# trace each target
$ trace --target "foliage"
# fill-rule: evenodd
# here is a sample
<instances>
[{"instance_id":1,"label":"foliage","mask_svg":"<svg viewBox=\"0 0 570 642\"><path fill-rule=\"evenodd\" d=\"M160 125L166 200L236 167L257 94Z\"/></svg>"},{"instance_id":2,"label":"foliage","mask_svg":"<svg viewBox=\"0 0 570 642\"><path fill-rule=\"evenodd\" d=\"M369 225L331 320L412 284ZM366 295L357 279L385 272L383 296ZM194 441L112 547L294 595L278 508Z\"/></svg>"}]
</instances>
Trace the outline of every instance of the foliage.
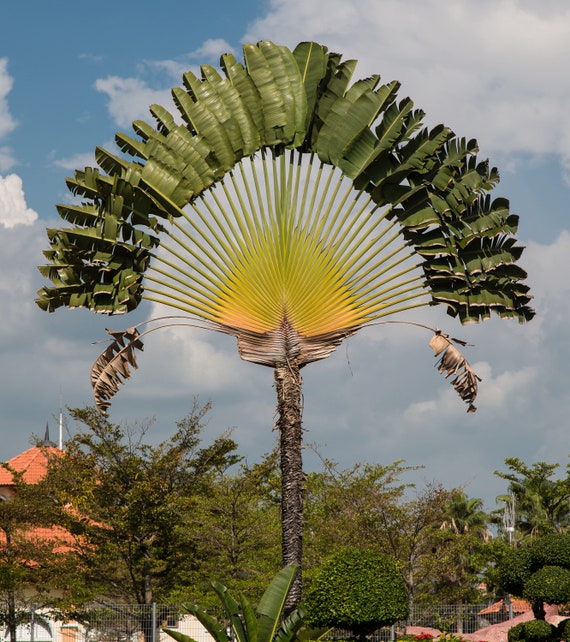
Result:
<instances>
[{"instance_id":1,"label":"foliage","mask_svg":"<svg viewBox=\"0 0 570 642\"><path fill-rule=\"evenodd\" d=\"M459 490L447 490L436 483L417 488L403 479L416 468L404 466L401 461L385 466L378 464L361 464L342 471L332 462L324 460L324 471L308 475L306 485L305 517L306 527L305 550L305 569L309 582L320 560L342 547L351 547L385 551L395 558L408 589L410 603L428 603L440 600L443 593L447 602L474 599L481 572L490 561L489 545L485 543L487 527L480 500L469 499Z\"/></svg>"},{"instance_id":2,"label":"foliage","mask_svg":"<svg viewBox=\"0 0 570 642\"><path fill-rule=\"evenodd\" d=\"M552 533L542 537L536 538L530 543L523 547L508 552L503 557L498 565L497 574L499 585L502 589L519 597L524 597L532 603L534 615L538 619L544 619L544 603L555 604L562 604L570 602L570 535Z\"/></svg>"},{"instance_id":3,"label":"foliage","mask_svg":"<svg viewBox=\"0 0 570 642\"><path fill-rule=\"evenodd\" d=\"M432 590L438 600L448 604L476 601L480 598L479 586L482 571L492 563L492 553L488 544L490 537L488 526L488 516L482 509L483 501L477 498L469 498L462 489L455 489L450 492L449 499L444 507L444 518L438 529L433 533L432 550L438 554L427 558L427 564L432 580Z\"/></svg>"},{"instance_id":4,"label":"foliage","mask_svg":"<svg viewBox=\"0 0 570 642\"><path fill-rule=\"evenodd\" d=\"M531 576L525 584L522 596L532 603L541 601L550 604L562 604L567 603L570 599L570 570L559 566L547 566L540 568Z\"/></svg>"},{"instance_id":5,"label":"foliage","mask_svg":"<svg viewBox=\"0 0 570 642\"><path fill-rule=\"evenodd\" d=\"M187 526L192 531L196 557L202 562L188 569L185 579L171 596L176 602L195 601L205 608L215 611L220 606L211 590L210 580L215 577L231 591L246 593L252 601L257 602L268 584L280 567L279 489L279 478L276 453L273 452L251 467L243 463L236 469L229 471L220 471L214 474L207 492L198 496L187 521Z\"/></svg>"},{"instance_id":6,"label":"foliage","mask_svg":"<svg viewBox=\"0 0 570 642\"><path fill-rule=\"evenodd\" d=\"M38 492L34 484L27 483L22 472L13 469L6 463L0 465L9 472L12 478L12 494L0 501L0 624L5 626L11 640L15 642L17 626L28 619L31 606L49 606L52 602L54 593L68 587L61 569L66 568L67 558L63 534L52 528L53 524L49 498Z\"/></svg>"},{"instance_id":7,"label":"foliage","mask_svg":"<svg viewBox=\"0 0 570 642\"><path fill-rule=\"evenodd\" d=\"M544 620L531 620L529 621L520 623L510 628L508 632L508 642L531 642L548 641L552 639L555 630L554 627Z\"/></svg>"},{"instance_id":8,"label":"foliage","mask_svg":"<svg viewBox=\"0 0 570 642\"><path fill-rule=\"evenodd\" d=\"M204 418L209 406L200 407L195 403L192 412L177 425L177 429L169 439L153 447L142 442L148 428L123 427L110 423L93 408L71 410L72 416L83 426L66 445L66 451L51 461L47 476L37 487L39 491L52 498L59 523L73 535L73 565L75 577L84 588L81 594L74 590L67 594L66 601L73 604L89 598L89 593L128 603L146 604L168 600L189 564L198 563L192 530L188 528L188 518L199 496L208 491L213 473L236 462L235 443L225 435L215 440L211 445L200 447Z\"/></svg>"},{"instance_id":9,"label":"foliage","mask_svg":"<svg viewBox=\"0 0 570 642\"><path fill-rule=\"evenodd\" d=\"M545 462L537 462L529 466L517 458L506 458L505 463L511 472L494 471L496 475L509 482L508 487L509 494L500 496L496 499L505 503L504 507L495 513L495 522L502 526L502 520L503 514L509 501L514 497L515 517L515 532L519 540L531 536L543 535L552 532L565 532L570 524L570 463L566 468L566 476L558 479L553 478L559 467L559 464L549 464Z\"/></svg>"},{"instance_id":10,"label":"foliage","mask_svg":"<svg viewBox=\"0 0 570 642\"><path fill-rule=\"evenodd\" d=\"M292 50L268 41L243 45L244 64L228 53L221 57L221 71L203 64L200 79L191 70L183 74L183 86L171 89L177 117L158 104L149 108L157 125L134 121L135 137L120 133L116 137L119 153L96 148L97 168L78 169L67 183L75 202L57 206L66 227L48 230L47 264L39 268L49 283L38 292L38 306L49 313L61 306L84 308L111 315L134 310L144 299L172 308L184 317L165 322L195 326L236 336L240 358L274 369L282 478L282 562L301 564L303 535L302 392L301 368L332 353L346 339L364 327L411 308L439 303L462 322L485 320L493 314L523 322L533 317L525 272L517 264L523 250L515 241L519 218L510 212L508 200L489 196L499 180L498 170L479 158L476 141L458 137L443 124L430 129L423 125L424 114L407 98L397 101L398 81L381 84L379 74L351 82L356 63L314 42L301 42ZM143 347L138 328L111 332L115 340L91 369L95 403L103 413L136 362L135 349ZM473 412L479 379L449 336L434 328L431 344L439 358L438 367ZM301 574L291 595L296 602L301 596Z\"/></svg>"},{"instance_id":11,"label":"foliage","mask_svg":"<svg viewBox=\"0 0 570 642\"><path fill-rule=\"evenodd\" d=\"M534 556L537 564L548 565L557 565L570 570L570 533L564 534L550 533L538 539L539 545L535 546Z\"/></svg>"},{"instance_id":12,"label":"foliage","mask_svg":"<svg viewBox=\"0 0 570 642\"><path fill-rule=\"evenodd\" d=\"M497 567L496 573L494 576L501 589L516 596L522 596L525 585L533 573L535 556L530 548L520 548L518 549L509 549L505 551Z\"/></svg>"},{"instance_id":13,"label":"foliage","mask_svg":"<svg viewBox=\"0 0 570 642\"><path fill-rule=\"evenodd\" d=\"M362 638L369 633L383 626L389 625L406 618L409 612L407 590L394 560L380 553L355 549L344 549L333 555L329 561L324 564L314 579L305 602L308 622L313 625L348 629Z\"/></svg>"},{"instance_id":14,"label":"foliage","mask_svg":"<svg viewBox=\"0 0 570 642\"><path fill-rule=\"evenodd\" d=\"M259 335L277 330L284 314L278 297L290 287L287 299L296 329L306 337L342 331L340 337L385 313L385 308L413 300L427 286L434 302L442 303L464 321L485 318L492 312L522 320L533 317L523 271L514 264L523 250L513 242L519 219L510 213L507 200L487 198L499 179L497 170L477 158L477 141L458 138L442 124L430 130L422 126L424 115L408 98L397 102L398 81L381 86L378 74L350 84L357 61L347 61L316 42L302 42L293 50L265 41L243 46L244 66L229 53L221 57L222 73L204 64L201 79L187 71L183 76L184 86L171 90L183 124L159 104L149 107L157 128L137 120L133 125L137 138L118 133L116 140L125 158L98 148L95 156L103 171L87 168L68 181L69 190L82 197L81 205L59 205L58 214L75 227L48 231L50 264L41 271L53 284L40 290L38 302L43 309L83 306L99 312L123 312L134 309L143 297L162 301L246 339L245 331ZM285 150L320 159L322 166L336 167L356 191L369 197L371 210L387 208L388 219L394 219L422 262L424 283L400 280L389 298L382 289L379 270L362 271L357 263L370 248L353 249L379 230L374 224L354 233L357 243L334 243L349 220L327 212L333 227L312 225L312 211L307 221L293 219L303 208L294 206L304 198L291 174L272 199L278 212L263 221L253 200L247 208L229 205L242 233L233 239L207 234L198 221L188 227L190 241L199 238L222 260L193 255L203 271L187 279L178 264L171 273L166 260L162 262L162 276L153 270L160 235L168 235L165 222L172 219L185 226L185 205L194 204L215 186L234 183L244 160L257 154L282 163L272 179L285 178L289 163L294 174L297 158L285 159ZM182 297L155 288L169 277L176 277ZM260 283L270 305L262 306L254 295ZM303 266L309 266L319 283L305 282ZM144 289L141 278L148 269L153 279ZM380 282L371 298L369 286L373 279ZM262 269L275 261L285 270ZM295 248L294 254L275 251L279 248ZM218 303L214 308L205 302L209 295ZM339 271L348 262L352 270ZM314 291L330 293L316 298ZM268 185L261 174L259 184Z\"/></svg>"},{"instance_id":15,"label":"foliage","mask_svg":"<svg viewBox=\"0 0 570 642\"><path fill-rule=\"evenodd\" d=\"M190 605L184 607L187 612L195 616L207 630L216 642L292 642L303 624L304 614L301 608L294 610L286 619L282 618L286 598L298 569L294 566L288 566L280 570L266 589L255 612L248 600L241 593L237 599L231 595L226 587L217 582L213 582L212 586L223 606L226 617L230 624L231 633L224 624L217 621L200 608ZM178 642L195 642L192 638L182 633L165 628L164 631Z\"/></svg>"}]
</instances>

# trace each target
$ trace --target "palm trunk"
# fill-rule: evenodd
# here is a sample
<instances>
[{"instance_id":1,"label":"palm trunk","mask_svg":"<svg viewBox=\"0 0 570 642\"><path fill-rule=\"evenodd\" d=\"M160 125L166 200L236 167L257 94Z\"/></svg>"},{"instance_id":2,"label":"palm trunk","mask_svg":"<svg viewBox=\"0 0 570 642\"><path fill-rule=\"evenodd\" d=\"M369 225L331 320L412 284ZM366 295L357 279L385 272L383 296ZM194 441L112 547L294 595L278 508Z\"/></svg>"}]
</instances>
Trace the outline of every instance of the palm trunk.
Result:
<instances>
[{"instance_id":1,"label":"palm trunk","mask_svg":"<svg viewBox=\"0 0 570 642\"><path fill-rule=\"evenodd\" d=\"M277 409L277 426L280 434L281 500L282 542L282 565L298 564L299 570L293 583L285 604L285 612L288 613L294 609L301 599L302 587L302 576L303 502L302 435L302 426L301 379L299 366L294 363L275 367L274 374L278 402Z\"/></svg>"}]
</instances>

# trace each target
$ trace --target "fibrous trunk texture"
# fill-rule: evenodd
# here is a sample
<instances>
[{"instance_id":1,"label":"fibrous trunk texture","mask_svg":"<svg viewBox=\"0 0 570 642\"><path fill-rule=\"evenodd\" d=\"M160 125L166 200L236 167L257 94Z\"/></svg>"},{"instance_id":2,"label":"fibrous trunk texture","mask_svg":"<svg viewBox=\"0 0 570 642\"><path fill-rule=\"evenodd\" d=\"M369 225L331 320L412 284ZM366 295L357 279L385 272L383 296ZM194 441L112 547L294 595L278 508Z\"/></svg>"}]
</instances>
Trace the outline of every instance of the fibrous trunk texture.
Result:
<instances>
[{"instance_id":1,"label":"fibrous trunk texture","mask_svg":"<svg viewBox=\"0 0 570 642\"><path fill-rule=\"evenodd\" d=\"M298 364L288 364L274 368L274 376L278 402L277 407L277 427L280 434L280 461L282 482L281 508L282 530L282 561L284 566L292 564L298 565L299 570L289 593L284 610L289 613L300 602L302 589L302 576L301 572L303 533L303 501L302 428L301 376Z\"/></svg>"}]
</instances>

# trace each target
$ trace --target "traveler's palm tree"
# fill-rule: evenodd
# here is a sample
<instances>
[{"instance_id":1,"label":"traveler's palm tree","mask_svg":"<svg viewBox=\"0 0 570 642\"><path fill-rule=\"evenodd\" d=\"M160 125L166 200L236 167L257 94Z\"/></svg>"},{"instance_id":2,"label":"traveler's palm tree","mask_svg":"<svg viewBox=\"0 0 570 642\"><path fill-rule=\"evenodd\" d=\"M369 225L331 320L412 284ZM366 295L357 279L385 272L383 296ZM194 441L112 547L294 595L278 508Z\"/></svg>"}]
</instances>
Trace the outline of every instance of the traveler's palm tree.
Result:
<instances>
[{"instance_id":1,"label":"traveler's palm tree","mask_svg":"<svg viewBox=\"0 0 570 642\"><path fill-rule=\"evenodd\" d=\"M82 204L58 206L59 213L72 227L49 230L48 265L40 269L54 284L39 291L38 305L50 312L61 306L82 307L108 314L129 312L143 299L164 304L187 316L191 323L236 336L241 358L273 368L277 394L282 473L283 562L300 564L302 532L301 367L328 356L345 339L362 328L410 308L440 303L463 322L488 318L492 312L523 321L532 318L525 272L515 264L522 251L514 239L518 221L505 199L491 200L488 194L499 180L497 170L477 158L476 141L457 138L447 127L426 128L410 99L397 100L398 82L381 85L378 75L351 83L355 65L315 43L300 43L293 51L269 42L244 46L245 66L229 54L221 57L222 73L205 64L201 78L184 73L184 86L172 90L179 117L156 105L149 107L157 126L138 121L133 123L137 138L118 133L116 141L123 154L96 149L98 167L77 171L67 186ZM142 345L138 329L112 333L115 339L92 370L96 402L103 411L135 363L134 351ZM477 376L447 336L437 330L431 345L441 357L440 372L454 374L453 385L472 409L477 390ZM300 584L291 593L293 601L299 598Z\"/></svg>"}]
</instances>

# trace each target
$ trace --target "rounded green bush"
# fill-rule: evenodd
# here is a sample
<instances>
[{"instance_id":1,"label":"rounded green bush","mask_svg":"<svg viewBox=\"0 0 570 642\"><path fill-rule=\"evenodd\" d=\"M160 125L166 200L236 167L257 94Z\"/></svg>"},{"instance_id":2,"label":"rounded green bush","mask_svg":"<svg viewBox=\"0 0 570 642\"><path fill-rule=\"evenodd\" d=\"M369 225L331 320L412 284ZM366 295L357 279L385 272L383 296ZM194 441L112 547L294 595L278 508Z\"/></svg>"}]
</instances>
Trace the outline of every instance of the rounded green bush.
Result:
<instances>
[{"instance_id":1,"label":"rounded green bush","mask_svg":"<svg viewBox=\"0 0 570 642\"><path fill-rule=\"evenodd\" d=\"M532 620L518 624L508 630L508 642L534 642L547 641L551 640L555 632L554 627L544 620Z\"/></svg>"},{"instance_id":2,"label":"rounded green bush","mask_svg":"<svg viewBox=\"0 0 570 642\"><path fill-rule=\"evenodd\" d=\"M522 597L525 584L530 578L535 569L533 551L528 548L522 548L508 550L497 568L497 578L500 585L503 590L517 597Z\"/></svg>"},{"instance_id":3,"label":"rounded green bush","mask_svg":"<svg viewBox=\"0 0 570 642\"><path fill-rule=\"evenodd\" d=\"M320 570L316 576L309 591L305 605L308 623L313 626L342 628L350 630L356 635L363 636L381 627L406 619L408 615L408 598L406 586L394 560L388 556L375 552L356 549L347 549L335 554Z\"/></svg>"},{"instance_id":4,"label":"rounded green bush","mask_svg":"<svg viewBox=\"0 0 570 642\"><path fill-rule=\"evenodd\" d=\"M537 566L558 566L566 569L570 569L570 534L550 533L539 538L533 548L534 559Z\"/></svg>"},{"instance_id":5,"label":"rounded green bush","mask_svg":"<svg viewBox=\"0 0 570 642\"><path fill-rule=\"evenodd\" d=\"M562 604L568 602L570 598L570 570L556 566L544 566L538 570L529 578L524 587L523 597L532 603L537 602L545 602L549 604Z\"/></svg>"}]
</instances>

